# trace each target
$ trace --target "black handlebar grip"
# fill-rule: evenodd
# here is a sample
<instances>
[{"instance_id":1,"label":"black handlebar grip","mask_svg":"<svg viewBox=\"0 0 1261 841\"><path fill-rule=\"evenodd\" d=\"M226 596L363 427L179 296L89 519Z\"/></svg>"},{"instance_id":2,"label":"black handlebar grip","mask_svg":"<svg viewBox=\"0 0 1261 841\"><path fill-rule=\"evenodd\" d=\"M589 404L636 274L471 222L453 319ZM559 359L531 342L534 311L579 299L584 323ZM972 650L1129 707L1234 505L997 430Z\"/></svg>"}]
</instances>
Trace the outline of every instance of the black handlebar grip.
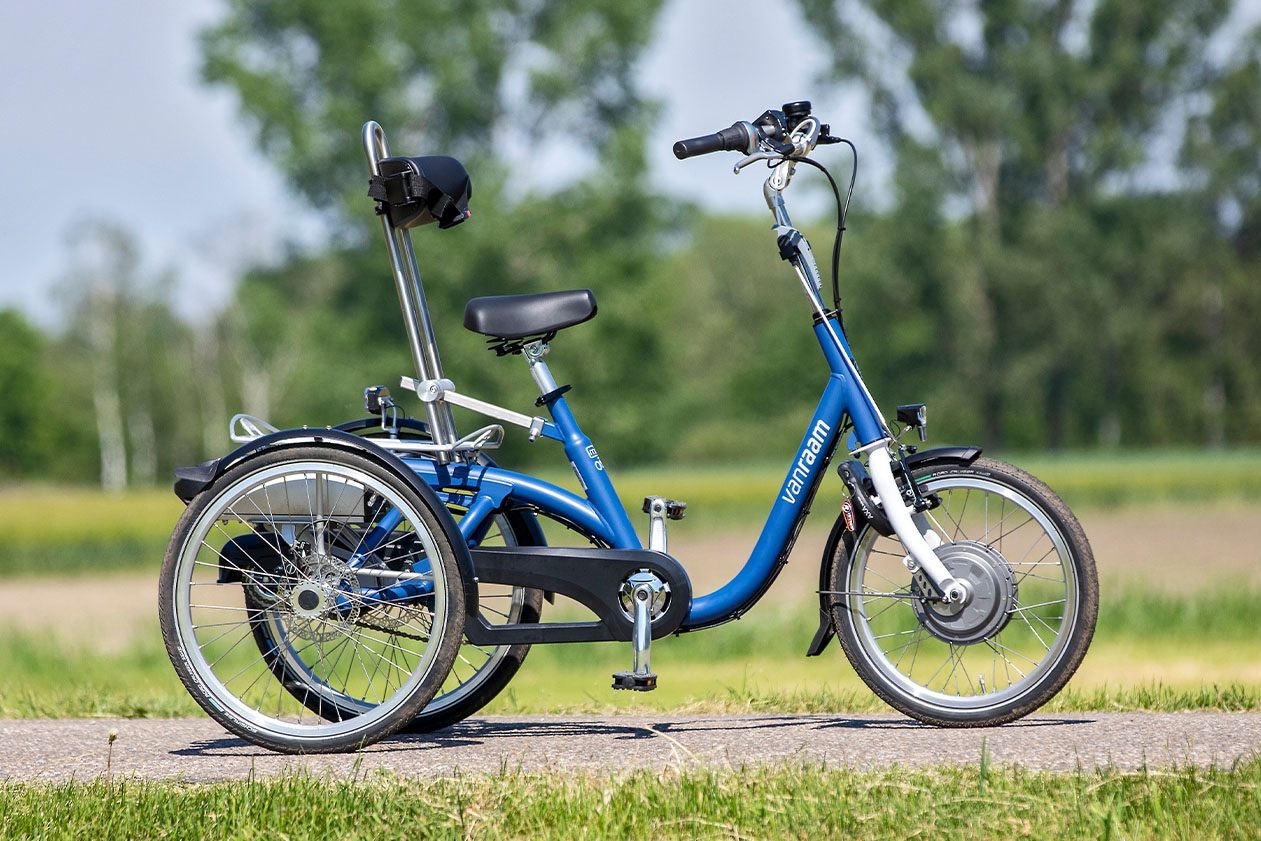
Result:
<instances>
[{"instance_id":1,"label":"black handlebar grip","mask_svg":"<svg viewBox=\"0 0 1261 841\"><path fill-rule=\"evenodd\" d=\"M740 151L747 150L751 144L751 138L746 124L738 122L728 128L712 134L681 140L674 144L673 151L677 159L682 160L691 157L721 151Z\"/></svg>"}]
</instances>

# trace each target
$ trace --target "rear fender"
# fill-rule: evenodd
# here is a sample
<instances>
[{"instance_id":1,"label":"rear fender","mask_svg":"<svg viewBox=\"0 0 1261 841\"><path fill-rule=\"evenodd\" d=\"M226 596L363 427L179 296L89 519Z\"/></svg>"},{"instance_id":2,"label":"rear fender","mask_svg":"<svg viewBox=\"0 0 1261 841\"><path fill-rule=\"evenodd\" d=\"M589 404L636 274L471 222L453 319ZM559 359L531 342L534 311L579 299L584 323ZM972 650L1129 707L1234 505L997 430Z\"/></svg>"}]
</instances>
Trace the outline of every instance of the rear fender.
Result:
<instances>
[{"instance_id":1,"label":"rear fender","mask_svg":"<svg viewBox=\"0 0 1261 841\"><path fill-rule=\"evenodd\" d=\"M465 598L466 615L471 618L479 616L479 602L476 578L468 547L450 514L431 488L395 454L376 445L369 439L336 429L326 428L301 428L278 431L248 442L222 458L213 460L191 467L176 469L175 493L187 504L194 497L208 488L229 470L263 454L281 450L315 445L356 454L375 462L416 493L434 515L444 536L453 547Z\"/></svg>"},{"instance_id":2,"label":"rear fender","mask_svg":"<svg viewBox=\"0 0 1261 841\"><path fill-rule=\"evenodd\" d=\"M819 592L820 624L806 652L806 656L818 656L836 634L832 616L833 608L841 604L838 596L829 595L834 566L845 561L853 552L855 536L867 523L860 506L853 505L848 508L853 521L853 530L848 529L845 513L838 515L828 538L820 565ZM920 451L906 457L907 468L912 471L919 468L937 465L953 465L965 467L974 463L983 451L977 447L953 446Z\"/></svg>"}]
</instances>

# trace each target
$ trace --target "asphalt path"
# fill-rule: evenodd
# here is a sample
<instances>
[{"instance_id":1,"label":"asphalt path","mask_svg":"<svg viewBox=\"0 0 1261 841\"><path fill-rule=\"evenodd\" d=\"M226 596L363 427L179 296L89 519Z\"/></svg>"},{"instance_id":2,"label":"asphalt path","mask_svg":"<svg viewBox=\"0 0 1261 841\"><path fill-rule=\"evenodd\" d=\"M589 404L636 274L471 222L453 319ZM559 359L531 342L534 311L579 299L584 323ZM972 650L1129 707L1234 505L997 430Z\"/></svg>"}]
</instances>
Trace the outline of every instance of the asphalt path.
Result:
<instances>
[{"instance_id":1,"label":"asphalt path","mask_svg":"<svg viewBox=\"0 0 1261 841\"><path fill-rule=\"evenodd\" d=\"M353 755L285 756L268 752L233 736L208 719L90 720L0 720L0 780L47 781L85 780L105 775L200 782L265 777L298 771L341 778L383 770L404 777L430 777L480 773L581 771L608 773L636 769L736 768L762 764L801 764L864 769L978 764L984 746L993 764L1059 771L1207 766L1229 767L1240 761L1261 756L1261 713L1089 713L1033 716L1000 728L943 731L889 715L815 715L495 716L472 719L432 735L395 737Z\"/></svg>"}]
</instances>

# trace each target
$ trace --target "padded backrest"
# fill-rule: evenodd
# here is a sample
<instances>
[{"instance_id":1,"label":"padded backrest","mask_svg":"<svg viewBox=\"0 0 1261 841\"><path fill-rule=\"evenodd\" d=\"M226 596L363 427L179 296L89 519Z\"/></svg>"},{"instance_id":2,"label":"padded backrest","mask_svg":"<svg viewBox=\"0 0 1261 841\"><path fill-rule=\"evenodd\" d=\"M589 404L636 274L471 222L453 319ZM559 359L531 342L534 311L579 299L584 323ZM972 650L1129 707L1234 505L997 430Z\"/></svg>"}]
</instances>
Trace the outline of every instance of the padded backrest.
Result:
<instances>
[{"instance_id":1,"label":"padded backrest","mask_svg":"<svg viewBox=\"0 0 1261 841\"><path fill-rule=\"evenodd\" d=\"M423 156L419 157L393 157L380 160L378 167L380 174L371 178L368 195L377 201L378 212L387 215L391 224L397 228L411 228L437 221L439 228L446 229L462 222L469 217L468 203L472 193L471 180L463 165L457 159L447 156Z\"/></svg>"}]
</instances>

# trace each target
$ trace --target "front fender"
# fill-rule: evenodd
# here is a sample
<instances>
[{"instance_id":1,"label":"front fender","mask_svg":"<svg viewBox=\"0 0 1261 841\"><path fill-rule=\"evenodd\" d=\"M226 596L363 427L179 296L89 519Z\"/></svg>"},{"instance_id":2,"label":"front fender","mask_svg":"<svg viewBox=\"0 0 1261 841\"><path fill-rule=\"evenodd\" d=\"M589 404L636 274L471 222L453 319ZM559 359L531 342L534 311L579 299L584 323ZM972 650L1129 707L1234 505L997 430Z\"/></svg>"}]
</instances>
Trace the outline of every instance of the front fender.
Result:
<instances>
[{"instance_id":1,"label":"front fender","mask_svg":"<svg viewBox=\"0 0 1261 841\"><path fill-rule=\"evenodd\" d=\"M372 460L392 474L418 495L434 515L445 537L452 546L461 577L467 617L479 616L479 601L476 577L468 547L449 512L429 486L395 454L376 445L369 439L334 428L304 428L279 431L250 441L225 456L190 467L176 469L174 491L186 504L209 487L228 470L249 460L277 450L315 445L353 453Z\"/></svg>"},{"instance_id":2,"label":"front fender","mask_svg":"<svg viewBox=\"0 0 1261 841\"><path fill-rule=\"evenodd\" d=\"M817 656L825 649L835 633L831 610L839 604L837 596L829 595L834 565L849 557L853 549L853 538L867 522L860 507L855 505L850 507L854 527L852 532L848 527L843 513L838 516L829 535L821 561L819 584L820 625L806 652L806 656ZM953 446L920 451L906 457L906 465L909 470L937 465L947 465L969 466L982 455L981 447Z\"/></svg>"}]
</instances>

